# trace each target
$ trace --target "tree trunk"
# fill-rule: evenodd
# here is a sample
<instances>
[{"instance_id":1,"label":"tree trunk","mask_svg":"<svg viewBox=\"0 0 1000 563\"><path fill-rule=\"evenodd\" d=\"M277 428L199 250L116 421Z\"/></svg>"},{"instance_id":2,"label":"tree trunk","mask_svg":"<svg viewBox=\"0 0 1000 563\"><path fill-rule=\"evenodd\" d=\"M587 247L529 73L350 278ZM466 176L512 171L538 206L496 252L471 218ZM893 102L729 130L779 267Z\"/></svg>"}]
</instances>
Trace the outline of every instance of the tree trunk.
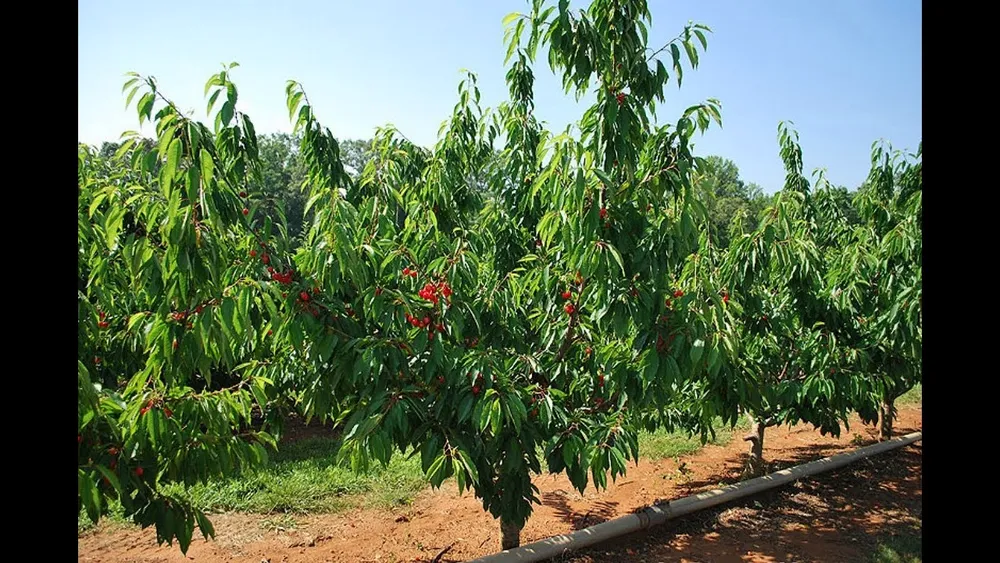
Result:
<instances>
[{"instance_id":1,"label":"tree trunk","mask_svg":"<svg viewBox=\"0 0 1000 563\"><path fill-rule=\"evenodd\" d=\"M502 516L500 521L501 539L501 544L502 550L506 550L519 547L520 543L520 537L521 527L511 522L503 520Z\"/></svg>"},{"instance_id":2,"label":"tree trunk","mask_svg":"<svg viewBox=\"0 0 1000 563\"><path fill-rule=\"evenodd\" d=\"M744 440L750 442L749 456L745 465L742 478L747 479L757 477L764 473L763 448L765 425L759 418L751 418L751 429L749 434L744 437Z\"/></svg>"},{"instance_id":3,"label":"tree trunk","mask_svg":"<svg viewBox=\"0 0 1000 563\"><path fill-rule=\"evenodd\" d=\"M880 409L881 420L880 423L880 440L888 440L892 438L894 411L894 398L885 398Z\"/></svg>"}]
</instances>

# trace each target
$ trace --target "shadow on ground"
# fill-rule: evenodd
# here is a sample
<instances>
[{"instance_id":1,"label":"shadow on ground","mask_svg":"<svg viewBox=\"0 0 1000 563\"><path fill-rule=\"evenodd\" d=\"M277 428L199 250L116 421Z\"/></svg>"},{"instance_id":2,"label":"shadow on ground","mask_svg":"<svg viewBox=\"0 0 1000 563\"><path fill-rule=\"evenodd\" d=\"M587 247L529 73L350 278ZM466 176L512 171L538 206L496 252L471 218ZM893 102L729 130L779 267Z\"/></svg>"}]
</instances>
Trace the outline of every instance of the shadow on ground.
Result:
<instances>
[{"instance_id":1,"label":"shadow on ground","mask_svg":"<svg viewBox=\"0 0 1000 563\"><path fill-rule=\"evenodd\" d=\"M919 443L860 461L847 467L799 481L780 488L688 516L645 533L632 534L593 549L566 556L560 560L578 563L658 561L663 562L801 562L834 563L869 560L881 543L897 541L919 542L921 535L922 480L921 465L922 448ZM774 466L787 467L826 455L827 446L817 445L789 450L787 456L779 457ZM733 462L722 474L703 480L702 486L732 479L731 468L738 475L739 463Z\"/></svg>"}]
</instances>

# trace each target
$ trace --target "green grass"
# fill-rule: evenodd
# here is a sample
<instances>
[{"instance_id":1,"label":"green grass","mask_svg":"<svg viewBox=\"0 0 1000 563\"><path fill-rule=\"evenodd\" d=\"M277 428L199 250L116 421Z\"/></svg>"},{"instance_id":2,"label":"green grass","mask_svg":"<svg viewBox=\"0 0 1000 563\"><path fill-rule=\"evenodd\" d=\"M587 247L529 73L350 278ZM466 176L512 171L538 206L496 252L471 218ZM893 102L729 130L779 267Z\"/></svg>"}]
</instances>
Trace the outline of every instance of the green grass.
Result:
<instances>
[{"instance_id":1,"label":"green grass","mask_svg":"<svg viewBox=\"0 0 1000 563\"><path fill-rule=\"evenodd\" d=\"M702 448L700 436L689 436L684 433L675 432L671 433L660 430L652 433L642 432L639 437L639 449L641 457L652 460L659 460L672 458L693 453ZM726 445L732 438L734 430L727 427L723 427L718 420L715 439L709 439L709 444ZM736 430L749 428L746 419L741 417L737 425Z\"/></svg>"},{"instance_id":2,"label":"green grass","mask_svg":"<svg viewBox=\"0 0 1000 563\"><path fill-rule=\"evenodd\" d=\"M356 473L336 461L338 442L332 438L318 437L282 445L265 468L245 473L229 479L218 480L184 489L181 485L167 485L163 491L186 498L197 507L207 512L233 511L266 514L332 513L355 507L370 507L381 508L409 504L417 493L428 485L421 471L419 457L394 456L387 468L377 464L367 473ZM658 460L694 453L702 447L700 437L659 431L640 434L640 453L645 459ZM733 431L723 427L709 443L726 444L732 437ZM121 513L120 507L113 507L107 520L114 525L128 525ZM84 532L94 525L82 512L78 521L78 532ZM274 527L289 528L292 521L270 519Z\"/></svg>"},{"instance_id":3,"label":"green grass","mask_svg":"<svg viewBox=\"0 0 1000 563\"><path fill-rule=\"evenodd\" d=\"M894 402L898 405L913 404L922 404L922 384L916 384L913 388L902 395Z\"/></svg>"},{"instance_id":4,"label":"green grass","mask_svg":"<svg viewBox=\"0 0 1000 563\"><path fill-rule=\"evenodd\" d=\"M919 532L912 534L894 536L879 542L872 558L872 563L922 563L922 541L921 534Z\"/></svg>"},{"instance_id":5,"label":"green grass","mask_svg":"<svg viewBox=\"0 0 1000 563\"><path fill-rule=\"evenodd\" d=\"M266 468L229 479L191 487L185 493L180 486L167 487L168 492L187 496L196 507L208 511L233 511L263 513L293 512L298 513L321 512L335 512L356 506L383 507L408 503L425 485L418 457L408 459L402 455L395 455L387 467L377 464L367 473L356 473L336 461L337 442L329 438L312 438L295 443L283 445Z\"/></svg>"},{"instance_id":6,"label":"green grass","mask_svg":"<svg viewBox=\"0 0 1000 563\"><path fill-rule=\"evenodd\" d=\"M283 446L273 455L267 467L228 479L196 485L185 490L180 484L166 485L163 492L187 498L195 506L207 512L235 511L266 514L285 513L335 512L354 507L385 507L408 504L427 483L421 472L419 457L409 458L396 454L386 468L377 463L368 473L356 473L336 461L337 442L330 438L311 438ZM82 512L78 519L78 533L90 529L94 524ZM119 507L113 507L108 519L112 523L125 523Z\"/></svg>"}]
</instances>

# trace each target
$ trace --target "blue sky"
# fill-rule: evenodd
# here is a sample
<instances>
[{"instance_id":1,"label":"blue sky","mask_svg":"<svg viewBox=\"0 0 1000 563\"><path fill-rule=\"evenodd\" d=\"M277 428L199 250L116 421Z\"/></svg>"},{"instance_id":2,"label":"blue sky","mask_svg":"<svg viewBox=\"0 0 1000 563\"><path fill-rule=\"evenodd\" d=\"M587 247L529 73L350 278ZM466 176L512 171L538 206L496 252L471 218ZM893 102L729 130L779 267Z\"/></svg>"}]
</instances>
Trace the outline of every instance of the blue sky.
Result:
<instances>
[{"instance_id":1,"label":"blue sky","mask_svg":"<svg viewBox=\"0 0 1000 563\"><path fill-rule=\"evenodd\" d=\"M240 62L233 76L240 90L240 108L251 116L259 132L290 131L284 96L285 81L292 78L303 83L320 120L341 138L368 138L378 126L391 123L416 142L430 146L455 103L461 68L477 72L485 106L494 106L506 97L502 19L508 12L528 10L527 0L382 0L356 1L176 0L168 4L117 0L82 0L79 4L79 141L95 144L117 139L123 131L137 129L136 113L124 110L123 74L131 70L155 76L163 93L203 118L205 81L226 62ZM914 0L771 0L752 2L744 0L676 1L648 0L653 19L649 45L657 48L676 35L690 19L714 29L698 70L686 73L682 89L669 88L667 105L658 111L662 120L674 121L683 108L713 96L723 102L723 129L715 127L696 141L696 152L732 158L744 180L760 184L768 193L780 188L784 178L776 138L777 122L791 119L800 132L806 169L827 168L829 181L855 188L867 175L871 142L884 138L899 148L915 149L922 136L921 2ZM566 96L542 57L536 69L536 113L555 130L577 120L585 107Z\"/></svg>"}]
</instances>

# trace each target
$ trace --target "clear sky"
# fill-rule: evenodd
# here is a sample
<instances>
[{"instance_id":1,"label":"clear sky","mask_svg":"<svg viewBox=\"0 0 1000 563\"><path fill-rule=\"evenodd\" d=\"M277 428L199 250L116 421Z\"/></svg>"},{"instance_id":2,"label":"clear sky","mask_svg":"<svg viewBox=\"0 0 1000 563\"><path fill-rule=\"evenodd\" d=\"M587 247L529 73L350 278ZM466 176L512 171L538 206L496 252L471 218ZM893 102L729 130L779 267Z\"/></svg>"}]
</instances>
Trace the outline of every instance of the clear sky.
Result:
<instances>
[{"instance_id":1,"label":"clear sky","mask_svg":"<svg viewBox=\"0 0 1000 563\"><path fill-rule=\"evenodd\" d=\"M528 11L528 0L370 0L366 1L176 0L168 3L115 0L81 0L79 4L79 141L94 144L117 139L123 131L138 129L135 111L124 111L123 74L129 70L155 76L162 91L185 109L197 109L196 117L204 116L204 82L226 62L240 62L233 75L240 92L239 107L251 116L259 133L290 131L284 93L286 79L302 81L320 120L340 138L369 138L377 126L392 123L418 144L432 145L441 122L452 113L461 68L477 72L485 106L494 106L506 98L502 18L511 11ZM735 161L744 180L760 184L768 193L780 188L784 178L775 134L779 120L792 120L800 133L806 170L824 166L831 182L855 188L867 175L871 142L884 138L898 148L915 149L922 136L921 2L917 0L736 0L684 1L648 0L653 18L649 44L656 49L678 33L689 19L712 27L699 69L685 74L682 89L669 88L667 106L659 109L661 121L674 121L683 108L713 96L722 102L724 126L696 139L696 153L720 155ZM555 130L578 120L584 106L565 95L541 54L536 70L536 113Z\"/></svg>"}]
</instances>

